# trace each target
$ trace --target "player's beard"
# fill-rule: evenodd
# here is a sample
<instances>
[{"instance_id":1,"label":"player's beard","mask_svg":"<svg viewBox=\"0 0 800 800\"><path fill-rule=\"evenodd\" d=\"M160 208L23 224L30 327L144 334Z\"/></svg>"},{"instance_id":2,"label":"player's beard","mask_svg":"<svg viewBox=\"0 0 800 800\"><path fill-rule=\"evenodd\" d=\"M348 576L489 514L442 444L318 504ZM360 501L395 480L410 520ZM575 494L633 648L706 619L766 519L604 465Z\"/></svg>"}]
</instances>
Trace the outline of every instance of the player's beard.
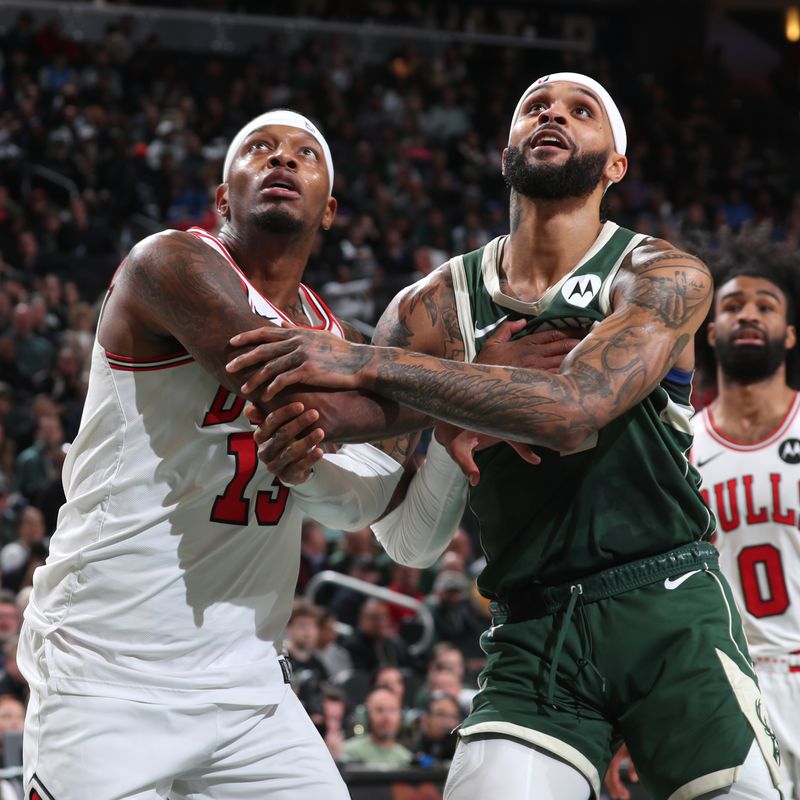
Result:
<instances>
[{"instance_id":1,"label":"player's beard","mask_svg":"<svg viewBox=\"0 0 800 800\"><path fill-rule=\"evenodd\" d=\"M608 156L608 152L588 152L581 154L572 154L563 164L559 165L543 162L530 163L521 149L516 146L508 146L506 154L504 180L509 187L520 194L534 200L559 200L585 197L592 193L603 178L603 174Z\"/></svg>"},{"instance_id":2,"label":"player's beard","mask_svg":"<svg viewBox=\"0 0 800 800\"><path fill-rule=\"evenodd\" d=\"M262 230L272 233L285 234L302 232L304 224L302 219L295 216L286 208L280 205L273 205L262 210L256 211L253 216L256 225Z\"/></svg>"},{"instance_id":3,"label":"player's beard","mask_svg":"<svg viewBox=\"0 0 800 800\"><path fill-rule=\"evenodd\" d=\"M787 354L785 343L785 333L773 339L768 339L765 346L735 345L732 338L727 340L718 339L715 346L716 356L722 372L730 380L743 384L750 384L759 382L768 378L774 374L785 361Z\"/></svg>"}]
</instances>

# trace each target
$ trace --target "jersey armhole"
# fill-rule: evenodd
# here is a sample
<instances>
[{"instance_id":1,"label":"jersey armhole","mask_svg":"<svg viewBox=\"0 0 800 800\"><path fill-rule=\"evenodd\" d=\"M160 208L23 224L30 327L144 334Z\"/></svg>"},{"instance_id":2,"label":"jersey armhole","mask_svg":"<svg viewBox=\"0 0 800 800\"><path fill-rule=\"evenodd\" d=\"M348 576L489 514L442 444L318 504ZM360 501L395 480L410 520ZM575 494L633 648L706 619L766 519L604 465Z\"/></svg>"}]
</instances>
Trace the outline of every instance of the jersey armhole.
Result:
<instances>
[{"instance_id":1,"label":"jersey armhole","mask_svg":"<svg viewBox=\"0 0 800 800\"><path fill-rule=\"evenodd\" d=\"M464 361L468 363L473 362L476 356L476 349L474 333L474 324L468 286L464 264L463 257L459 255L450 260L449 264L450 268L459 327L464 345Z\"/></svg>"}]
</instances>

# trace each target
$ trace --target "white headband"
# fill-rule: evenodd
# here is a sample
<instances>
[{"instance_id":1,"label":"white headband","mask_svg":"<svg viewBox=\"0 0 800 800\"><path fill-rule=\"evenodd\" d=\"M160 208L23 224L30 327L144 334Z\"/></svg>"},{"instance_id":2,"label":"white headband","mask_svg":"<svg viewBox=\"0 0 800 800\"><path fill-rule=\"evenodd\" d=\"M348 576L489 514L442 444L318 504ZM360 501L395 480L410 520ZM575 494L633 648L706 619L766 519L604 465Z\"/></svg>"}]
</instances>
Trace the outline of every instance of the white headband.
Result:
<instances>
[{"instance_id":1,"label":"white headband","mask_svg":"<svg viewBox=\"0 0 800 800\"><path fill-rule=\"evenodd\" d=\"M511 129L515 125L524 101L530 93L545 84L563 81L574 83L583 86L596 94L604 107L610 123L616 152L624 155L626 151L627 137L624 122L617 106L606 89L595 80L583 74L568 72L562 72L541 77L529 86L522 95L514 112L511 124Z\"/></svg>"},{"instance_id":2,"label":"white headband","mask_svg":"<svg viewBox=\"0 0 800 800\"><path fill-rule=\"evenodd\" d=\"M244 139L258 129L268 125L279 125L301 129L306 131L317 140L323 151L329 175L329 192L332 192L334 177L333 165L329 147L325 139L317 128L304 116L292 111L284 109L275 109L262 114L243 126L233 139L227 151L223 167L222 178L223 182L227 182L230 167Z\"/></svg>"}]
</instances>

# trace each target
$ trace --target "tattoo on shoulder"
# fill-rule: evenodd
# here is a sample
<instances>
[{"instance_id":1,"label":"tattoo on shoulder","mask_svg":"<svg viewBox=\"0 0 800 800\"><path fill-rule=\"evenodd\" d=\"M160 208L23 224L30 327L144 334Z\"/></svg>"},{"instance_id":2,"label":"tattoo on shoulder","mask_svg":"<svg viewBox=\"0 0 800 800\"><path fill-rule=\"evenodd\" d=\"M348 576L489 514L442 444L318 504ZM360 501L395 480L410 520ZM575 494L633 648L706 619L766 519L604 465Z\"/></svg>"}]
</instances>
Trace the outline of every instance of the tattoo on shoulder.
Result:
<instances>
[{"instance_id":1,"label":"tattoo on shoulder","mask_svg":"<svg viewBox=\"0 0 800 800\"><path fill-rule=\"evenodd\" d=\"M429 279L410 287L394 300L379 323L373 340L375 344L399 347L410 350L424 352L448 359L463 360L464 347L459 325L451 274L448 269L442 269Z\"/></svg>"},{"instance_id":2,"label":"tattoo on shoulder","mask_svg":"<svg viewBox=\"0 0 800 800\"><path fill-rule=\"evenodd\" d=\"M235 321L230 314L233 309L241 310L243 320L250 315L248 304L239 278L232 269L227 268L221 256L192 236L184 233L172 232L152 237L136 247L127 261L128 278L141 306L149 310L159 325L191 351L203 364L212 359L219 359L226 347Z\"/></svg>"},{"instance_id":3,"label":"tattoo on shoulder","mask_svg":"<svg viewBox=\"0 0 800 800\"><path fill-rule=\"evenodd\" d=\"M626 292L627 299L635 306L652 310L666 327L676 329L687 323L697 311L709 302L713 289L713 285L708 269L699 258L671 247L659 248L647 247L637 254L635 250L630 262L631 281Z\"/></svg>"}]
</instances>

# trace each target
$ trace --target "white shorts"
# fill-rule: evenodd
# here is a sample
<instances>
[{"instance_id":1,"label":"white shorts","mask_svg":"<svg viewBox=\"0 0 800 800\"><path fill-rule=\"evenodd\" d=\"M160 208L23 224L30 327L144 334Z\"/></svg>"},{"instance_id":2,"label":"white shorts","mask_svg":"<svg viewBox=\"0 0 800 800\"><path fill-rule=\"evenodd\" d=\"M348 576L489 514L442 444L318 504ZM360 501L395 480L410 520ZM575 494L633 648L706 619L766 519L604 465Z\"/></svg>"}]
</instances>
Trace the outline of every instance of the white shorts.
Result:
<instances>
[{"instance_id":1,"label":"white shorts","mask_svg":"<svg viewBox=\"0 0 800 800\"><path fill-rule=\"evenodd\" d=\"M35 788L43 800L83 800L87 798L151 800L265 800L349 800L349 794L331 756L298 699L289 689L281 703L256 709L210 704L170 706L109 698L48 693L32 686L24 732L23 761L27 798Z\"/></svg>"},{"instance_id":2,"label":"white shorts","mask_svg":"<svg viewBox=\"0 0 800 800\"><path fill-rule=\"evenodd\" d=\"M525 742L503 738L482 739L474 738L468 741L462 738L458 744L444 791L444 800L485 800L496 798L507 800L596 800L595 792L585 776L570 764ZM743 765L736 769L736 780L731 786L712 794L714 798L735 800L788 800L772 783L772 778L764 756L758 744L754 741ZM670 800L693 800L712 797L701 789L688 790L684 788L670 796Z\"/></svg>"},{"instance_id":3,"label":"white shorts","mask_svg":"<svg viewBox=\"0 0 800 800\"><path fill-rule=\"evenodd\" d=\"M796 656L791 658L768 660L756 659L755 664L760 686L767 705L770 721L781 750L781 762L782 782L787 798L800 799L800 671L797 671L800 661ZM793 664L796 671L791 671Z\"/></svg>"}]
</instances>

